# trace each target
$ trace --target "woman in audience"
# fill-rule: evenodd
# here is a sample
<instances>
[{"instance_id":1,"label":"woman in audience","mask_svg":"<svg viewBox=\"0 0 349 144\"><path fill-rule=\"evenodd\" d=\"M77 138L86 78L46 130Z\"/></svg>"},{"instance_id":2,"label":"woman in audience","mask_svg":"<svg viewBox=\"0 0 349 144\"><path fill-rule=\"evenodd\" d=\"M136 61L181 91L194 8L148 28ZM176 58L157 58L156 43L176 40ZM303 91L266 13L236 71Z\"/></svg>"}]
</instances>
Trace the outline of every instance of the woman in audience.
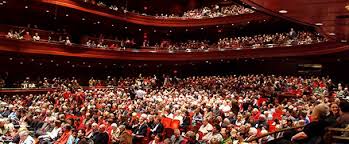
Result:
<instances>
[{"instance_id":1,"label":"woman in audience","mask_svg":"<svg viewBox=\"0 0 349 144\"><path fill-rule=\"evenodd\" d=\"M323 104L318 104L320 105L315 106L313 110L311 115L312 117L312 122L310 123L304 127L303 131L298 133L291 138L291 141L299 141L303 143L310 143L308 144L315 143L323 143L323 139L322 138L325 133L325 129L326 127L331 125L326 119L328 116L330 112L329 113L329 108L327 105Z\"/></svg>"}]
</instances>

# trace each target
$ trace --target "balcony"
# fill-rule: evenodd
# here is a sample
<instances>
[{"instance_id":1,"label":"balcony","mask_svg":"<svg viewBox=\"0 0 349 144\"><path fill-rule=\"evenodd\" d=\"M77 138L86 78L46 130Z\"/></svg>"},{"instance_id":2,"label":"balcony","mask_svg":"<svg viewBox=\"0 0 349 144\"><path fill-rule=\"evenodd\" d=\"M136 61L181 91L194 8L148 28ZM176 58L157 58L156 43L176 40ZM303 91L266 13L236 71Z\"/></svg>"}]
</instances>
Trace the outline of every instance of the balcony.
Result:
<instances>
[{"instance_id":1,"label":"balcony","mask_svg":"<svg viewBox=\"0 0 349 144\"><path fill-rule=\"evenodd\" d=\"M211 49L203 51L178 51L156 50L148 48L136 49L128 49L123 50L117 49L118 50L106 49L88 48L81 45L66 45L58 43L38 42L10 39L2 37L0 39L0 52L5 53L17 53L41 55L47 55L64 56L82 58L111 59L109 60L128 60L163 61L174 61L217 60L226 59L249 58L264 58L277 57L300 56L318 55L342 52L349 50L349 46L342 43L332 42L326 42L308 45L286 46L278 46L267 48L254 48L232 49Z\"/></svg>"},{"instance_id":2,"label":"balcony","mask_svg":"<svg viewBox=\"0 0 349 144\"><path fill-rule=\"evenodd\" d=\"M233 16L218 17L214 18L193 19L171 18L159 18L152 16L146 16L135 13L129 12L123 13L125 12L111 10L105 7L99 7L99 6L86 3L76 0L34 0L37 2L49 4L59 6L76 10L96 15L102 16L108 18L130 23L148 26L169 27L192 27L207 26L211 26L229 24L243 24L247 23L251 21L261 21L266 20L271 18L271 17L262 13L258 12ZM80 19L82 18L77 18Z\"/></svg>"}]
</instances>

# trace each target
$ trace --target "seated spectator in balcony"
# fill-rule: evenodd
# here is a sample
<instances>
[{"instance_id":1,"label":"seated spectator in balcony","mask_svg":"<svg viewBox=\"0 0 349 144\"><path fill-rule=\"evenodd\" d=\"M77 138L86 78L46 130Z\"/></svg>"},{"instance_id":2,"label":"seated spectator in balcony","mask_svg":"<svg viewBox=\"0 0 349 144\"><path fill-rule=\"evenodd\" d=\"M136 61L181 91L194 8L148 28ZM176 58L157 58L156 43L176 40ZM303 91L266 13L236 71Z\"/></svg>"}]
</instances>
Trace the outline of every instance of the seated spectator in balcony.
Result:
<instances>
[{"instance_id":1,"label":"seated spectator in balcony","mask_svg":"<svg viewBox=\"0 0 349 144\"><path fill-rule=\"evenodd\" d=\"M72 44L68 36L67 36L65 40L64 39L64 44L67 45L72 45Z\"/></svg>"},{"instance_id":2,"label":"seated spectator in balcony","mask_svg":"<svg viewBox=\"0 0 349 144\"><path fill-rule=\"evenodd\" d=\"M36 34L33 36L33 41L40 41L40 35L39 37L38 33L34 33Z\"/></svg>"},{"instance_id":3,"label":"seated spectator in balcony","mask_svg":"<svg viewBox=\"0 0 349 144\"><path fill-rule=\"evenodd\" d=\"M23 39L23 35L22 37L21 34L24 30L21 32L19 32L15 31L13 37L14 39L18 39L19 40Z\"/></svg>"},{"instance_id":4,"label":"seated spectator in balcony","mask_svg":"<svg viewBox=\"0 0 349 144\"><path fill-rule=\"evenodd\" d=\"M310 143L323 142L322 137L323 136L325 132L325 128L331 124L326 120L330 112L329 113L329 108L327 105L323 104L318 104L320 105L315 106L312 112L312 122L305 126L302 132L300 132L295 135L291 138L291 141L297 141L303 143Z\"/></svg>"},{"instance_id":5,"label":"seated spectator in balcony","mask_svg":"<svg viewBox=\"0 0 349 144\"><path fill-rule=\"evenodd\" d=\"M91 47L91 43L92 45L91 40L88 40L86 43L87 48L88 47Z\"/></svg>"},{"instance_id":6,"label":"seated spectator in balcony","mask_svg":"<svg viewBox=\"0 0 349 144\"><path fill-rule=\"evenodd\" d=\"M7 33L6 38L13 38L14 36L14 34L12 30L11 30Z\"/></svg>"},{"instance_id":7,"label":"seated spectator in balcony","mask_svg":"<svg viewBox=\"0 0 349 144\"><path fill-rule=\"evenodd\" d=\"M29 32L27 31L24 36L23 35L24 40L31 40L32 37L31 36Z\"/></svg>"}]
</instances>

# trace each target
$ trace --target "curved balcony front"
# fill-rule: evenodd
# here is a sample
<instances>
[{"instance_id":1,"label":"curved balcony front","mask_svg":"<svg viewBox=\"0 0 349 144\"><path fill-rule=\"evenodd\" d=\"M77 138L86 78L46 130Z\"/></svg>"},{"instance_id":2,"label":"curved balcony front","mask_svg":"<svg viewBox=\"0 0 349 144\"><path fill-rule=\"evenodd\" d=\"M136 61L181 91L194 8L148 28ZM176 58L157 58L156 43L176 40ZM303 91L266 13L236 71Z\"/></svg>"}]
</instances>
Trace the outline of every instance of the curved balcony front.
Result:
<instances>
[{"instance_id":1,"label":"curved balcony front","mask_svg":"<svg viewBox=\"0 0 349 144\"><path fill-rule=\"evenodd\" d=\"M96 5L88 4L80 1L68 0L34 0L43 3L51 4L68 8L74 9L80 11L89 13L117 20L130 23L148 26L169 27L190 27L211 26L229 24L235 24L246 23L252 21L260 21L272 18L271 17L262 13L258 12L233 16L229 16L212 18L195 19L175 18L159 18L152 16L146 16L135 13L129 12L124 13L120 11L115 11L104 7L100 7Z\"/></svg>"},{"instance_id":2,"label":"curved balcony front","mask_svg":"<svg viewBox=\"0 0 349 144\"><path fill-rule=\"evenodd\" d=\"M36 42L20 40L9 39L2 37L0 40L0 53L17 53L41 55L50 55L83 58L109 59L114 60L137 60L160 61L184 61L207 60L235 59L240 58L262 58L279 57L300 56L304 56L328 54L341 52L349 50L349 46L342 43L330 42L326 42L314 44L282 47L263 48L237 49L214 50L202 51L183 52L160 51L149 49L141 49L111 50L105 49L89 48L79 45L74 45L70 46L62 44L43 42Z\"/></svg>"}]
</instances>

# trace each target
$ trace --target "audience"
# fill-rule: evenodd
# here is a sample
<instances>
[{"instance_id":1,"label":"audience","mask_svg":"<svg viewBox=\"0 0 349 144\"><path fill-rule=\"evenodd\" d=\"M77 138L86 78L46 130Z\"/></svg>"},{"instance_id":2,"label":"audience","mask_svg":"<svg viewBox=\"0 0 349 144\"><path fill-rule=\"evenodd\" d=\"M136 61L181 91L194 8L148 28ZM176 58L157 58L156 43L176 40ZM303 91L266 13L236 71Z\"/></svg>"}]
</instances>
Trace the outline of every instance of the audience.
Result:
<instances>
[{"instance_id":1,"label":"audience","mask_svg":"<svg viewBox=\"0 0 349 144\"><path fill-rule=\"evenodd\" d=\"M233 143L245 141L252 141L260 135L280 129L306 125L303 130L297 130L292 133L285 133L275 136L269 136L258 140L265 142L279 138L283 138L289 141L306 142L316 140L324 134L326 127L337 125L336 121L331 121L332 115L338 117L338 125L345 127L348 102L344 103L344 99L348 99L348 89L340 84L336 87L332 81L328 78L263 75L257 75L237 76L229 75L227 76L198 76L179 78L173 78L166 76L162 79L154 77L132 77L116 79L109 78L100 84L113 87L82 89L76 79L70 80L55 79L49 84L58 88L54 91L43 94L30 94L26 96L15 95L2 97L0 111L0 131L2 135L14 139L18 133L21 141L45 141L57 143L72 143L82 141L86 142L91 141L98 143L138 143L142 142L161 143ZM25 132L26 128L34 132L33 137L29 137ZM145 91L143 95L131 96L139 90ZM179 122L175 125L166 123L165 119ZM291 94L293 97L282 98L286 94ZM335 109L335 103L341 109ZM18 131L13 125L19 125ZM333 95L339 92L343 95Z\"/></svg>"},{"instance_id":2,"label":"audience","mask_svg":"<svg viewBox=\"0 0 349 144\"><path fill-rule=\"evenodd\" d=\"M238 5L225 5L221 6L217 5L211 5L210 7L206 7L185 11L182 15L168 14L155 14L156 19L157 18L175 18L194 19L211 18L229 16L246 14L255 12L252 9L246 8L242 6ZM104 3L100 1L99 0L96 4L96 5L102 7L107 7L112 10L118 11L121 10L125 13L129 11L124 7L120 7L120 10L116 5L112 5L108 6ZM147 16L147 14L145 13L138 13L138 14ZM136 10L132 10L133 13L137 13ZM86 2L88 1L83 1Z\"/></svg>"}]
</instances>

